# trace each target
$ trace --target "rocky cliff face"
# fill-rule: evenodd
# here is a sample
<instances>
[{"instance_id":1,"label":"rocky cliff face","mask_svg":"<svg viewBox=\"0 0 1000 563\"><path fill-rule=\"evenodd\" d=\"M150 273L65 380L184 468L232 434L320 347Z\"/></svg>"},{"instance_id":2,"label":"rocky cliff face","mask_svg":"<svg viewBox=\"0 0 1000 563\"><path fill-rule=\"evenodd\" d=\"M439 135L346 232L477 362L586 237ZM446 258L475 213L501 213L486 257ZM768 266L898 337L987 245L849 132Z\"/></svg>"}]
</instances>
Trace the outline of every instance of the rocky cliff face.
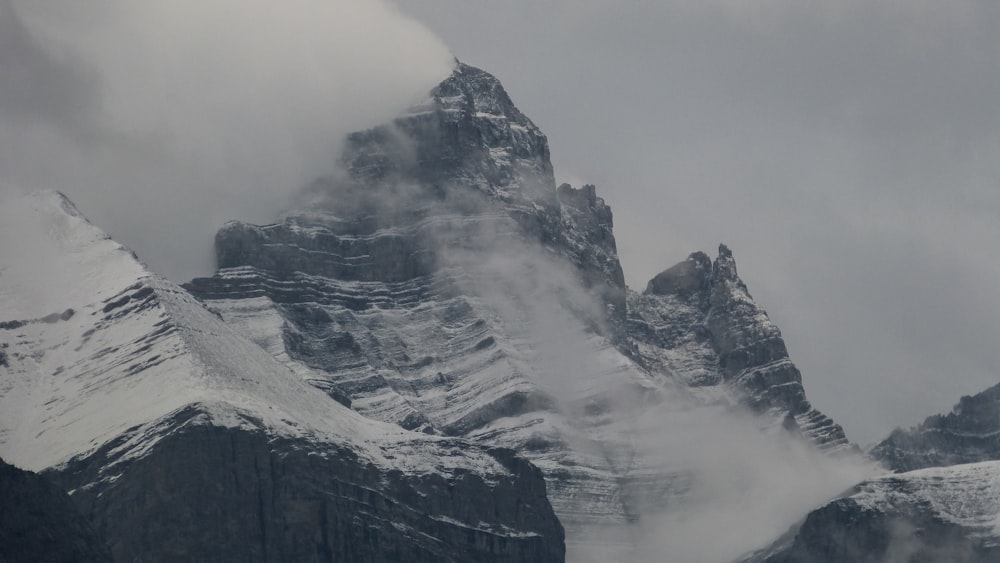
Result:
<instances>
[{"instance_id":1,"label":"rocky cliff face","mask_svg":"<svg viewBox=\"0 0 1000 563\"><path fill-rule=\"evenodd\" d=\"M700 404L748 405L762 414L762 426L786 427L822 447L835 449L847 445L841 429L810 407L778 331L749 295L726 248L714 265L703 253L657 277L643 296L626 291L613 235L612 212L592 187L555 186L545 137L513 104L494 76L460 63L453 74L432 92L429 100L388 125L350 136L342 172L310 186L311 205L273 225L226 224L215 237L219 270L213 277L192 280L186 287L226 321L310 383L365 416L428 434L462 437L487 446L503 446L520 452L544 472L551 501L573 543L586 542L593 529L627 528L652 508L670 505L691 486L687 468L644 451L637 432L663 411ZM624 530L609 543L629 541Z\"/></svg>"},{"instance_id":2,"label":"rocky cliff face","mask_svg":"<svg viewBox=\"0 0 1000 563\"><path fill-rule=\"evenodd\" d=\"M103 563L112 561L110 553L103 540L95 531L88 520L79 512L65 491L45 478L31 472L20 470L0 460L0 543L0 561L12 563Z\"/></svg>"},{"instance_id":3,"label":"rocky cliff face","mask_svg":"<svg viewBox=\"0 0 1000 563\"><path fill-rule=\"evenodd\" d=\"M962 397L951 413L929 417L917 427L906 430L898 429L871 450L870 455L895 471L908 471L927 467L944 466L1000 459L1000 384L973 396Z\"/></svg>"},{"instance_id":4,"label":"rocky cliff face","mask_svg":"<svg viewBox=\"0 0 1000 563\"><path fill-rule=\"evenodd\" d=\"M116 561L563 561L563 532L545 495L545 481L536 469L505 450L472 445L461 440L419 434L362 417L312 385L224 323L181 288L149 272L133 255L90 224L58 193L41 193L17 200L0 211L5 246L0 347L6 354L0 382L0 453L13 462L45 473L60 483L108 542Z\"/></svg>"}]
</instances>

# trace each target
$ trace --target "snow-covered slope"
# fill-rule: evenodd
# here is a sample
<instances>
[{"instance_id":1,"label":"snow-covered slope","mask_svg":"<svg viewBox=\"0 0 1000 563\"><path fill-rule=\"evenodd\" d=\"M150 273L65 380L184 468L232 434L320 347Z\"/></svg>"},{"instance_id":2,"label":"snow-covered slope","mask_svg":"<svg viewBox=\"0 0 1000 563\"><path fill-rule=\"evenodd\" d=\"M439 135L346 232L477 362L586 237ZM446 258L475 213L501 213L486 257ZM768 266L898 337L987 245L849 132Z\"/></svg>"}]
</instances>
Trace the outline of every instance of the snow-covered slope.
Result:
<instances>
[{"instance_id":1,"label":"snow-covered slope","mask_svg":"<svg viewBox=\"0 0 1000 563\"><path fill-rule=\"evenodd\" d=\"M30 224L35 230L5 231L4 240L29 240L30 252L4 264L2 294L6 322L2 344L9 357L2 389L3 456L27 468L38 470L64 463L71 457L88 453L131 428L155 420L191 403L205 404L214 424L240 425L243 416L257 417L272 433L352 445L362 456L381 466L426 471L447 466L449 458L462 468L504 472L501 466L487 457L451 456L429 451L409 460L402 445L416 438L396 425L381 424L362 417L318 392L257 346L238 335L176 285L147 271L130 252L84 220L61 194L40 191L4 208L4 227L15 213L20 217L13 223ZM43 277L30 275L37 262L60 267L61 273ZM137 453L151 444L135 443ZM392 449L393 463L387 463L385 455Z\"/></svg>"},{"instance_id":2,"label":"snow-covered slope","mask_svg":"<svg viewBox=\"0 0 1000 563\"><path fill-rule=\"evenodd\" d=\"M1000 560L1000 462L991 461L948 467L922 469L864 481L847 494L813 511L806 519L770 548L752 556L746 561L776 563L808 561L813 563L917 561L931 563L984 563Z\"/></svg>"},{"instance_id":3,"label":"snow-covered slope","mask_svg":"<svg viewBox=\"0 0 1000 563\"><path fill-rule=\"evenodd\" d=\"M149 272L129 251L87 222L64 196L54 192L41 192L5 201L0 213L0 308L0 457L33 470L53 469L90 474L73 488L114 490L165 442L191 431L191 425L253 433L321 455L355 460L346 480L357 483L398 482L411 498L390 500L421 514L423 529L384 532L414 539L413 544L427 543L421 534L446 546L437 556L449 558L469 548L444 542L450 534L463 530L505 539L515 545L508 555L523 554L517 543L532 544L533 553L546 559L561 558L561 530L549 512L539 480L507 453L493 453L454 439L417 434L358 415L306 382L270 354L237 333L179 286ZM419 487L427 479L460 480L474 475L482 497L478 503L424 506ZM523 521L500 509L490 498L494 493L522 499ZM492 560L495 555L487 546L480 555ZM390 521L394 509L386 508L382 517Z\"/></svg>"}]
</instances>

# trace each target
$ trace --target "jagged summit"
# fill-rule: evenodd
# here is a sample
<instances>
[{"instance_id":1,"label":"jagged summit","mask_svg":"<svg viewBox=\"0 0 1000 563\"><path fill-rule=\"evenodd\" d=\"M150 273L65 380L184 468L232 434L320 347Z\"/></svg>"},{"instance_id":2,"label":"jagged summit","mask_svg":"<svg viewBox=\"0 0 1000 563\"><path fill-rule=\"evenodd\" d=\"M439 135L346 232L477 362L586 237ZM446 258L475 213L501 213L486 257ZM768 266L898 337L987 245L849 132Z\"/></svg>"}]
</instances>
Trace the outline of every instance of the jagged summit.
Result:
<instances>
[{"instance_id":1,"label":"jagged summit","mask_svg":"<svg viewBox=\"0 0 1000 563\"><path fill-rule=\"evenodd\" d=\"M399 183L420 184L442 195L456 183L477 188L485 195L503 200L552 196L555 184L546 136L513 103L498 79L485 71L457 61L454 72L430 92L429 98L389 124L349 135L342 160L352 180L366 185Z\"/></svg>"},{"instance_id":2,"label":"jagged summit","mask_svg":"<svg viewBox=\"0 0 1000 563\"><path fill-rule=\"evenodd\" d=\"M720 244L718 250L718 257L713 266L713 277L717 280L730 280L742 284L744 283L739 278L737 272L735 260L732 251L724 244Z\"/></svg>"},{"instance_id":3,"label":"jagged summit","mask_svg":"<svg viewBox=\"0 0 1000 563\"><path fill-rule=\"evenodd\" d=\"M538 136L545 138L532 121L517 108L500 82L495 76L483 70L456 60L456 65L451 75L432 90L430 99L440 110L448 112L461 112L474 115L483 114L496 118L504 118L515 124L530 130ZM428 108L417 106L410 113L418 113Z\"/></svg>"}]
</instances>

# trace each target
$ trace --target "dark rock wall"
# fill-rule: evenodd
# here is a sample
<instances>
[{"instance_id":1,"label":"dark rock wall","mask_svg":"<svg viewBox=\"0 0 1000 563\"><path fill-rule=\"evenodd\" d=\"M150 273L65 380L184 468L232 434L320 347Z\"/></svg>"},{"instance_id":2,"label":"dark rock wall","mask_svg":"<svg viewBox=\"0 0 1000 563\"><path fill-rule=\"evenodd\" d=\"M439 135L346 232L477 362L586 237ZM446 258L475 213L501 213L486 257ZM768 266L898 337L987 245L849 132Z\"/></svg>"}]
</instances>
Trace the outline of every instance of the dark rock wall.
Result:
<instances>
[{"instance_id":1,"label":"dark rock wall","mask_svg":"<svg viewBox=\"0 0 1000 563\"><path fill-rule=\"evenodd\" d=\"M189 425L166 436L143 458L114 465L113 445L52 475L65 487L76 490L72 498L106 538L116 561L263 562L478 562L563 561L563 531L545 497L545 485L539 470L501 449L492 454L512 473L492 484L472 473L458 473L447 478L437 474L415 475L372 467L348 450L288 440L271 440L261 432L202 425ZM197 413L189 411L178 416L178 427Z\"/></svg>"},{"instance_id":2,"label":"dark rock wall","mask_svg":"<svg viewBox=\"0 0 1000 563\"><path fill-rule=\"evenodd\" d=\"M0 460L0 563L102 563L111 561L111 555L101 538L64 491L44 477L31 472L20 470Z\"/></svg>"}]
</instances>

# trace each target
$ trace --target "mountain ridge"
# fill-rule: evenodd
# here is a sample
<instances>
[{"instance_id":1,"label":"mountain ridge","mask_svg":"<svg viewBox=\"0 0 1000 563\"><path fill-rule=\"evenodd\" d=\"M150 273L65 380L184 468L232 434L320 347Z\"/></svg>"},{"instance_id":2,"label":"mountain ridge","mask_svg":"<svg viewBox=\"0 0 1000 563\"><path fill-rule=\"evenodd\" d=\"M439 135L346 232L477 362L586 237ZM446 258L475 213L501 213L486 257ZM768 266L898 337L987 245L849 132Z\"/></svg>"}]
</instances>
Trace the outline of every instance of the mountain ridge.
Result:
<instances>
[{"instance_id":1,"label":"mountain ridge","mask_svg":"<svg viewBox=\"0 0 1000 563\"><path fill-rule=\"evenodd\" d=\"M563 560L562 529L545 500L545 485L535 469L502 449L477 447L455 439L425 436L363 418L303 381L259 347L243 338L178 286L149 272L130 252L76 214L61 195L44 191L4 205L2 227L16 254L31 261L4 260L3 311L17 311L21 318L57 305L72 304L73 316L19 324L0 332L0 345L7 357L0 393L0 453L16 464L46 470L46 476L63 485L107 541L116 560L130 560L156 554L201 561L303 559L315 550L336 552L357 561L384 561L396 554L417 561ZM37 264L56 268L61 276L27 287ZM451 488L473 501L459 504L440 503ZM312 537L337 537L337 546L313 543ZM260 467L282 467L263 480ZM260 535L262 543L241 543L241 537ZM233 455L218 457L228 444ZM396 546L383 554L376 545Z\"/></svg>"}]
</instances>

